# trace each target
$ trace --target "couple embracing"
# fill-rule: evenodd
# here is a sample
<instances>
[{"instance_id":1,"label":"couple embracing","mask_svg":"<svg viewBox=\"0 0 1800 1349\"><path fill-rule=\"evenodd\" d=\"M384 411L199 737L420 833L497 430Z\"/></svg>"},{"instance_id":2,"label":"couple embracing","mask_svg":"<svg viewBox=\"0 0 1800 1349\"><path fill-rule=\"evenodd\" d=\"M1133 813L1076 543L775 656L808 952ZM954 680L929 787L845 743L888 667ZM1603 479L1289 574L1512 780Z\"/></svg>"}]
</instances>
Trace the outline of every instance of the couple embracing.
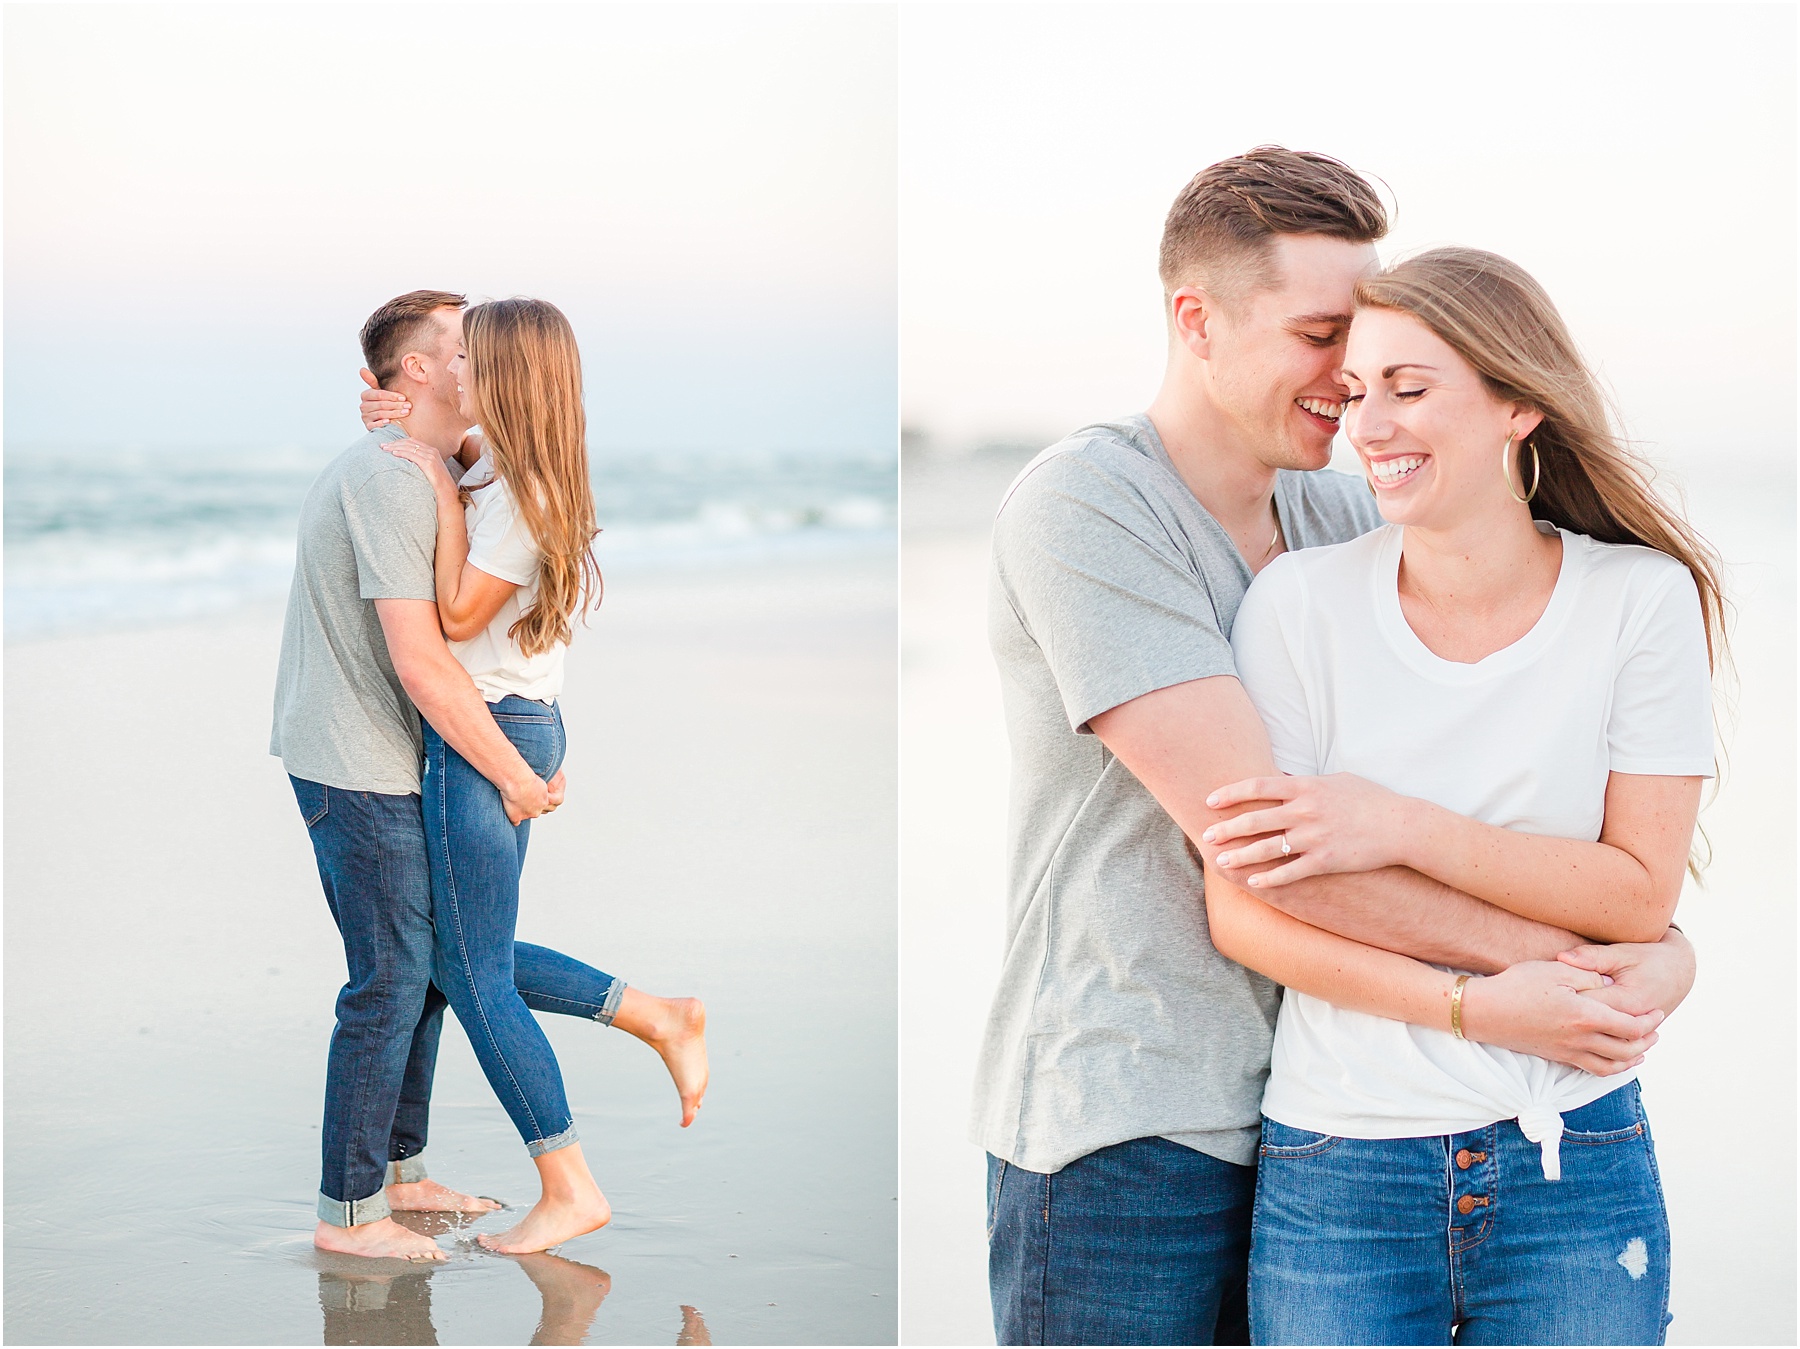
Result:
<instances>
[{"instance_id":1,"label":"couple embracing","mask_svg":"<svg viewBox=\"0 0 1800 1349\"><path fill-rule=\"evenodd\" d=\"M348 962L327 1067L316 1246L351 1255L443 1260L436 1242L393 1221L394 1209L482 1214L502 1206L430 1180L423 1161L433 1077L445 1006L451 1007L541 1176L542 1196L515 1226L479 1240L501 1254L539 1251L605 1225L611 1212L584 1159L557 1060L532 1011L572 1015L627 1031L660 1053L679 1092L684 1127L692 1122L708 1081L700 1001L653 997L561 952L514 940L530 823L562 803L564 740L558 697L574 621L599 598L579 354L567 319L547 302L516 298L473 306L449 291L415 291L386 303L363 326L365 435L322 471L304 502L277 680L271 750L284 761Z\"/></svg>"},{"instance_id":2,"label":"couple embracing","mask_svg":"<svg viewBox=\"0 0 1800 1349\"><path fill-rule=\"evenodd\" d=\"M995 521L989 616L1013 755L1007 946L978 1069L972 1133L988 1153L990 1282L1000 1343L1661 1343L1667 1323L1671 1240L1636 1070L1695 977L1692 947L1671 925L1714 752L1710 670L1724 656L1719 564L1702 539L1652 492L1550 298L1518 265L1474 248L1440 248L1379 268L1386 213L1367 181L1330 157L1264 146L1199 173L1170 210L1159 256L1169 342L1165 380L1147 414L1085 428L1040 455L1011 486ZM1366 479L1321 471L1340 427Z\"/></svg>"}]
</instances>

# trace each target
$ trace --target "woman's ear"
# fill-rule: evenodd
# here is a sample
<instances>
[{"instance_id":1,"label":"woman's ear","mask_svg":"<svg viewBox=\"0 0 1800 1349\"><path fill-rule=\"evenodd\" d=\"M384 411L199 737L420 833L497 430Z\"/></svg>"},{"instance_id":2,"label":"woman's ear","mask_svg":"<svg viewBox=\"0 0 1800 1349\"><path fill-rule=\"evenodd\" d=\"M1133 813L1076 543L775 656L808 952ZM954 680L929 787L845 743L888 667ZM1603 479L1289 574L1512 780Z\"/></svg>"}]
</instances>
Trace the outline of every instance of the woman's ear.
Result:
<instances>
[{"instance_id":1,"label":"woman's ear","mask_svg":"<svg viewBox=\"0 0 1800 1349\"><path fill-rule=\"evenodd\" d=\"M1543 421L1544 414L1540 410L1521 404L1515 404L1512 416L1509 422L1509 429L1516 439L1521 442L1527 441Z\"/></svg>"}]
</instances>

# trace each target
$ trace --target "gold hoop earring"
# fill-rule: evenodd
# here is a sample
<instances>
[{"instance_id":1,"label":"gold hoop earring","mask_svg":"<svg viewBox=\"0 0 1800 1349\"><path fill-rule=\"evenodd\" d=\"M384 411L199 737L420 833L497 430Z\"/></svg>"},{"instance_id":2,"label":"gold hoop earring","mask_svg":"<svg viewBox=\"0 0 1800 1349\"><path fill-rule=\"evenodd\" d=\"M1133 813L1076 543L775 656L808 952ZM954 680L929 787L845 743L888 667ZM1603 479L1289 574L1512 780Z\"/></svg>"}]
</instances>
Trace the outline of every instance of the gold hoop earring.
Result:
<instances>
[{"instance_id":1,"label":"gold hoop earring","mask_svg":"<svg viewBox=\"0 0 1800 1349\"><path fill-rule=\"evenodd\" d=\"M1521 504L1530 504L1538 489L1541 471L1541 462L1534 442L1527 442L1533 453L1533 475L1531 487L1525 497L1521 497L1512 489L1511 474L1511 449L1515 436L1509 433L1502 455L1502 467L1503 477L1510 495Z\"/></svg>"}]
</instances>

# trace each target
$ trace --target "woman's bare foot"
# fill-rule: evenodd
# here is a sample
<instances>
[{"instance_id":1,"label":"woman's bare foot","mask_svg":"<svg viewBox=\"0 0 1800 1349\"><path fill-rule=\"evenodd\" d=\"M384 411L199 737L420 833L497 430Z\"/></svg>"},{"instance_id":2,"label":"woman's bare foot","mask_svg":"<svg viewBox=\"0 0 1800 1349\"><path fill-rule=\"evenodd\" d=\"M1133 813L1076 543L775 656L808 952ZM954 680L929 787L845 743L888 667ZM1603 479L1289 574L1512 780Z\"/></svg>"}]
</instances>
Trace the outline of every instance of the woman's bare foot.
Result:
<instances>
[{"instance_id":1,"label":"woman's bare foot","mask_svg":"<svg viewBox=\"0 0 1800 1349\"><path fill-rule=\"evenodd\" d=\"M702 1103L708 1083L708 1064L705 1043L705 1007L699 998L661 999L627 986L612 1024L652 1046L663 1060L679 1093L682 1110L681 1127L689 1127Z\"/></svg>"},{"instance_id":2,"label":"woman's bare foot","mask_svg":"<svg viewBox=\"0 0 1800 1349\"><path fill-rule=\"evenodd\" d=\"M707 1327L701 1314L696 1308L683 1304L680 1309L683 1317L683 1325L677 1334L676 1346L709 1346L713 1344Z\"/></svg>"},{"instance_id":3,"label":"woman's bare foot","mask_svg":"<svg viewBox=\"0 0 1800 1349\"><path fill-rule=\"evenodd\" d=\"M593 1318L611 1288L610 1276L603 1270L558 1256L540 1252L517 1257L518 1261L539 1291L542 1301L540 1321L530 1343L534 1345L578 1345L584 1343L592 1327Z\"/></svg>"},{"instance_id":4,"label":"woman's bare foot","mask_svg":"<svg viewBox=\"0 0 1800 1349\"><path fill-rule=\"evenodd\" d=\"M491 1212L503 1207L498 1201L457 1192L428 1178L417 1182L388 1184L386 1194L391 1208L398 1211L419 1212L446 1212L472 1214Z\"/></svg>"},{"instance_id":5,"label":"woman's bare foot","mask_svg":"<svg viewBox=\"0 0 1800 1349\"><path fill-rule=\"evenodd\" d=\"M541 1252L604 1226L610 1221L611 1207L596 1188L588 1201L540 1199L521 1222L501 1234L481 1234L476 1241L486 1249L501 1254L517 1255Z\"/></svg>"},{"instance_id":6,"label":"woman's bare foot","mask_svg":"<svg viewBox=\"0 0 1800 1349\"><path fill-rule=\"evenodd\" d=\"M542 1251L604 1226L611 1218L611 1209L588 1169L578 1142L533 1158L543 1185L543 1195L522 1221L504 1233L479 1235L476 1240L486 1249L501 1254L518 1255Z\"/></svg>"},{"instance_id":7,"label":"woman's bare foot","mask_svg":"<svg viewBox=\"0 0 1800 1349\"><path fill-rule=\"evenodd\" d=\"M431 1237L410 1231L389 1217L372 1222L348 1227L340 1227L321 1221L314 1231L315 1248L336 1253L374 1258L393 1258L417 1261L443 1261L448 1256Z\"/></svg>"}]
</instances>

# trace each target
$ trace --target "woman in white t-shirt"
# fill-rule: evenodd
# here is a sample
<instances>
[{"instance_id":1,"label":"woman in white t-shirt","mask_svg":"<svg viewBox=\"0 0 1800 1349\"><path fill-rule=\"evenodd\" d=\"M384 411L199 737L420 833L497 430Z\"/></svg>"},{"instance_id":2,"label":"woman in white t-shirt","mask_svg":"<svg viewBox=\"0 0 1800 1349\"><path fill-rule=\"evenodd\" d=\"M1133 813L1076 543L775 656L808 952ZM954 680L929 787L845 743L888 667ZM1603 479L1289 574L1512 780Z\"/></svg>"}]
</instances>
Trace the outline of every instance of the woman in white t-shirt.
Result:
<instances>
[{"instance_id":1,"label":"woman in white t-shirt","mask_svg":"<svg viewBox=\"0 0 1800 1349\"><path fill-rule=\"evenodd\" d=\"M1503 908L1605 942L1655 942L1667 928L1683 883L1703 781L1714 773L1710 668L1722 635L1718 566L1703 541L1650 491L1645 473L1610 429L1604 401L1547 295L1515 264L1475 249L1434 249L1361 284L1345 357L1345 426L1388 525L1345 544L1287 554L1262 571L1237 614L1232 639L1241 679L1268 728L1280 777L1232 785L1209 804L1251 809L1207 832L1227 877L1264 895L1305 876L1404 865ZM1568 1065L1479 1042L1508 984L1450 970L1413 1025L1335 1003L1330 969L1287 976L1266 1095L1251 1264L1251 1324L1257 1343L1472 1344L1661 1343L1667 1321L1669 1235L1650 1137L1630 1061ZM1268 952L1234 950L1252 968Z\"/></svg>"},{"instance_id":2,"label":"woman in white t-shirt","mask_svg":"<svg viewBox=\"0 0 1800 1349\"><path fill-rule=\"evenodd\" d=\"M599 598L600 580L590 547L597 532L587 461L580 361L571 327L557 307L534 299L511 299L476 305L463 318L463 345L451 363L462 414L483 430L465 441L455 474L434 448L407 438L383 447L419 465L434 487L439 510L435 568L438 613L451 650L483 695L497 724L535 773L549 782L559 770L565 745L558 698L573 619ZM606 1224L611 1213L583 1158L556 1058L532 1010L583 1016L628 1031L660 1052L681 1097L683 1127L693 1122L708 1080L700 1000L655 998L566 955L515 940L520 879L531 823L510 820L501 793L426 724L422 804L430 854L438 984L462 1024L487 1078L518 1129L541 1176L543 1195L523 1220L506 1232L478 1238L489 1249L510 1254L542 1250ZM397 396L373 389L363 398L364 421L373 425L402 414Z\"/></svg>"}]
</instances>

